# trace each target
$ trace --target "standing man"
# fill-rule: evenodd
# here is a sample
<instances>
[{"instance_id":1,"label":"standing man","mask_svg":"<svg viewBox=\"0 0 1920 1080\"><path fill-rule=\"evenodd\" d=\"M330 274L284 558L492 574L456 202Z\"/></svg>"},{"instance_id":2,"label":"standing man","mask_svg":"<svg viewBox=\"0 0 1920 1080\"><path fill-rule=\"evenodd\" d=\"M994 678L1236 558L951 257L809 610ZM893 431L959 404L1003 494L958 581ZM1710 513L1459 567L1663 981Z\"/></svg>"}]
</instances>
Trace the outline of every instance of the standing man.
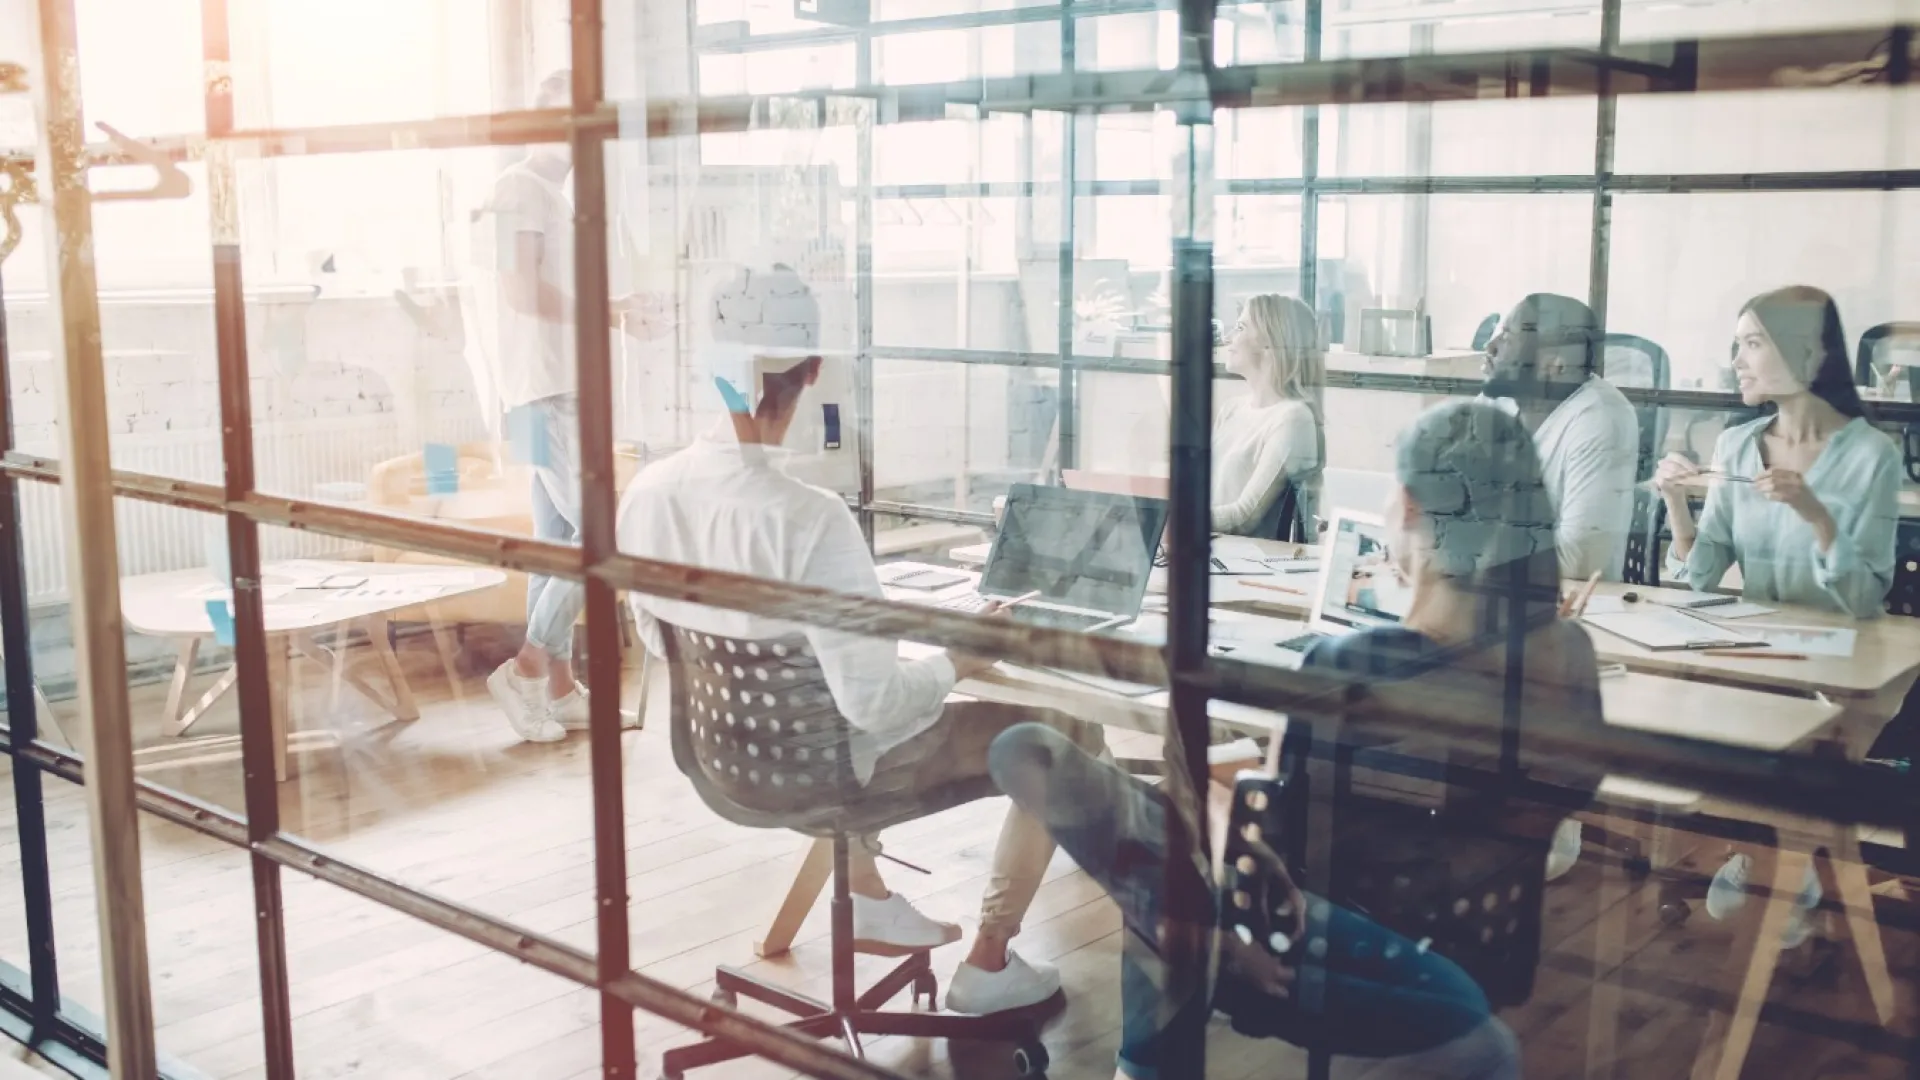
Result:
<instances>
[{"instance_id":1,"label":"standing man","mask_svg":"<svg viewBox=\"0 0 1920 1080\"><path fill-rule=\"evenodd\" d=\"M537 145L500 175L483 210L497 283L494 320L497 336L490 372L513 458L532 467L531 511L534 536L543 540L577 544L580 536L580 461L573 205L570 190L571 159L565 145ZM526 639L522 650L490 675L487 686L517 735L531 742L553 742L587 726L587 694L576 680L571 658L574 627L584 605L584 586L568 579L529 574ZM562 108L569 102L570 72L562 70L543 79L535 101L538 108ZM613 306L616 319L633 305L624 301Z\"/></svg>"},{"instance_id":2,"label":"standing man","mask_svg":"<svg viewBox=\"0 0 1920 1080\"><path fill-rule=\"evenodd\" d=\"M1605 581L1620 581L1632 522L1639 444L1638 419L1630 402L1599 373L1600 333L1593 311L1581 301L1554 294L1533 294L1519 302L1487 345L1485 396L1514 400L1519 421L1533 434L1548 493L1558 513L1556 541L1562 577L1584 581L1597 571Z\"/></svg>"}]
</instances>

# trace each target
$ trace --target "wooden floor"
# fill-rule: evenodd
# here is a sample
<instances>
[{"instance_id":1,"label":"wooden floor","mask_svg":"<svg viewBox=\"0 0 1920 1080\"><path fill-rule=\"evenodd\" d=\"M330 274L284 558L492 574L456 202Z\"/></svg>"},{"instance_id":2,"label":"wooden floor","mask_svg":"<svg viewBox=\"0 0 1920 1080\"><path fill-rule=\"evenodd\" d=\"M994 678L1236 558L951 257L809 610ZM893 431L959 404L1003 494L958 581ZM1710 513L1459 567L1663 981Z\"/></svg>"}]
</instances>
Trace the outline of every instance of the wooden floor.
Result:
<instances>
[{"instance_id":1,"label":"wooden floor","mask_svg":"<svg viewBox=\"0 0 1920 1080\"><path fill-rule=\"evenodd\" d=\"M588 766L584 735L551 747L520 744L489 705L477 676L452 689L430 647L416 638L400 650L425 714L414 724L383 724L376 708L349 690L329 716L318 671L302 672L303 723L344 731L344 747L301 754L300 776L282 787L284 823L350 860L588 950L594 943ZM297 1063L302 1078L570 1080L598 1075L598 1004L593 994L291 871L284 875ZM671 764L660 693L646 731L624 736L633 959L638 970L705 995L716 963L746 964L820 993L825 990L824 904L788 958L754 964L751 948L781 897L803 846L797 836L732 827L707 812ZM150 819L142 827L146 911L158 1033L163 1052L209 1078L263 1076L249 865L239 850ZM1724 992L1728 931L1699 915L1682 928L1661 925L1646 890L1634 895L1616 1078L1686 1077L1700 1040L1710 993ZM1057 857L1018 945L1024 954L1062 967L1071 1003L1046 1033L1056 1080L1108 1078L1119 1030L1117 911L1084 874ZM1852 953L1808 947L1803 969L1777 978L1770 1012L1750 1055L1746 1077L1891 1077L1908 1075L1896 1042L1873 1034L1872 1012ZM1600 861L1590 857L1548 892L1547 957L1531 1001L1502 1015L1524 1043L1528 1078L1587 1076L1589 991ZM886 837L894 853L934 871L929 877L890 867L891 882L929 913L972 923L1003 805L994 801L902 827ZM79 788L49 780L47 812L64 993L84 1005L99 1006L97 939L85 803ZM1010 1075L1004 1050L883 1039L870 1049L875 1058L915 1076L989 1078ZM1283 1044L1245 1040L1216 1024L1208 1074L1226 1080L1305 1076L1304 1058ZM19 838L10 797L0 819L0 958L24 967L26 947L18 888ZM241 804L237 762L204 762L147 775L231 808ZM1893 925L1886 932L1908 1022L1920 939ZM635 1020L645 1077L657 1052L688 1034L643 1013ZM743 1063L700 1074L752 1078L787 1075L763 1063ZM231 699L202 724L208 733L234 729ZM157 713L164 686L136 690L136 711ZM935 958L943 981L960 956L955 946ZM1379 1066L1338 1075L1394 1076ZM1885 921L1913 918L1888 906Z\"/></svg>"}]
</instances>

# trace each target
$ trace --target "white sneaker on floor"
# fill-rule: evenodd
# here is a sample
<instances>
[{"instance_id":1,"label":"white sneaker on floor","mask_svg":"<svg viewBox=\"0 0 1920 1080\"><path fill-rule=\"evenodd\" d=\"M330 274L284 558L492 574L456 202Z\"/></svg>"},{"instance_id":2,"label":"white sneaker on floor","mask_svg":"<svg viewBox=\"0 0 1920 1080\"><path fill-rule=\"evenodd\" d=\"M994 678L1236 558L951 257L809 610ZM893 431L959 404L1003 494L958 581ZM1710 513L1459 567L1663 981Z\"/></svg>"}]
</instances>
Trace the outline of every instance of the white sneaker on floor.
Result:
<instances>
[{"instance_id":1,"label":"white sneaker on floor","mask_svg":"<svg viewBox=\"0 0 1920 1080\"><path fill-rule=\"evenodd\" d=\"M1007 964L1001 971L990 972L962 961L948 984L945 1006L948 1011L974 1015L985 1015L1038 1005L1049 1000L1061 992L1061 978L1057 969L1046 965L1030 965L1016 953L1009 951Z\"/></svg>"},{"instance_id":2,"label":"white sneaker on floor","mask_svg":"<svg viewBox=\"0 0 1920 1080\"><path fill-rule=\"evenodd\" d=\"M586 731L590 727L589 694L585 687L577 684L567 695L550 700L549 707L552 716L567 732ZM640 730L643 726L639 716L622 712L620 726L621 730Z\"/></svg>"},{"instance_id":3,"label":"white sneaker on floor","mask_svg":"<svg viewBox=\"0 0 1920 1080\"><path fill-rule=\"evenodd\" d=\"M886 899L875 899L855 894L853 898L853 925L856 951L873 955L894 956L924 952L960 939L960 926L934 920L918 911L899 892L892 892Z\"/></svg>"},{"instance_id":4,"label":"white sneaker on floor","mask_svg":"<svg viewBox=\"0 0 1920 1080\"><path fill-rule=\"evenodd\" d=\"M1545 881L1550 883L1566 875L1576 863L1581 852L1582 836L1582 825L1577 819L1567 818L1562 821L1557 828L1546 860Z\"/></svg>"},{"instance_id":5,"label":"white sneaker on floor","mask_svg":"<svg viewBox=\"0 0 1920 1080\"><path fill-rule=\"evenodd\" d=\"M551 716L548 703L546 678L529 679L518 676L512 669L514 661L510 660L496 669L487 679L487 686L491 695L502 710L514 732L523 740L539 743L556 742L565 738L566 732Z\"/></svg>"},{"instance_id":6,"label":"white sneaker on floor","mask_svg":"<svg viewBox=\"0 0 1920 1080\"><path fill-rule=\"evenodd\" d=\"M1752 862L1746 854L1735 854L1717 871L1710 884L1704 907L1709 916L1718 922L1737 913L1745 907ZM1795 901L1795 908L1782 935L1782 946L1791 950L1802 944L1812 935L1813 925L1810 914L1823 898L1823 890L1812 866L1808 866L1800 892Z\"/></svg>"}]
</instances>

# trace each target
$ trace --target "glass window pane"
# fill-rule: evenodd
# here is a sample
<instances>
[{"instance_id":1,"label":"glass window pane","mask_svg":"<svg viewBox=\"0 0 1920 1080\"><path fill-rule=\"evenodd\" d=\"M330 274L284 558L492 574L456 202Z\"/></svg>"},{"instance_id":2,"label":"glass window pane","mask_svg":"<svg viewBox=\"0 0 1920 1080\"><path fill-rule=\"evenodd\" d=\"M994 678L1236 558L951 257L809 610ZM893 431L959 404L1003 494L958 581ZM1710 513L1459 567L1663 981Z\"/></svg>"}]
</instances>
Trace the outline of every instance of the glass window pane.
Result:
<instances>
[{"instance_id":1,"label":"glass window pane","mask_svg":"<svg viewBox=\"0 0 1920 1080\"><path fill-rule=\"evenodd\" d=\"M1592 98L1563 98L1343 106L1321 110L1320 172L1325 176L1489 176L1590 174L1593 170L1596 105Z\"/></svg>"},{"instance_id":2,"label":"glass window pane","mask_svg":"<svg viewBox=\"0 0 1920 1080\"><path fill-rule=\"evenodd\" d=\"M1450 5L1440 8L1410 0L1356 0L1352 3L1329 8L1324 17L1323 55L1327 58L1439 54L1533 48L1544 46L1594 46L1600 39L1599 4L1533 5L1479 12L1480 17L1460 17Z\"/></svg>"},{"instance_id":3,"label":"glass window pane","mask_svg":"<svg viewBox=\"0 0 1920 1080\"><path fill-rule=\"evenodd\" d=\"M779 94L805 90L852 87L855 82L856 53L852 43L819 45L803 48L703 54L698 57L698 84L701 95L713 96Z\"/></svg>"},{"instance_id":4,"label":"glass window pane","mask_svg":"<svg viewBox=\"0 0 1920 1080\"><path fill-rule=\"evenodd\" d=\"M1028 122L1018 116L996 115L983 121L957 120L879 125L873 131L875 185L954 184L1016 181L1022 179L1022 153L1027 141ZM716 160L709 143L703 147L703 160L713 164Z\"/></svg>"},{"instance_id":5,"label":"glass window pane","mask_svg":"<svg viewBox=\"0 0 1920 1080\"><path fill-rule=\"evenodd\" d=\"M1619 99L1615 170L1629 174L1789 172L1823 172L1914 168L1920 165L1920 142L1910 135L1920 121L1920 88L1845 87L1813 90L1770 89L1765 91L1674 95L1628 95Z\"/></svg>"},{"instance_id":6,"label":"glass window pane","mask_svg":"<svg viewBox=\"0 0 1920 1080\"><path fill-rule=\"evenodd\" d=\"M1302 121L1305 111L1297 109L1248 108L1217 110L1215 114L1216 147L1215 166L1220 179L1284 178L1299 177L1302 172ZM1327 129L1323 112L1322 134L1324 139Z\"/></svg>"},{"instance_id":7,"label":"glass window pane","mask_svg":"<svg viewBox=\"0 0 1920 1080\"><path fill-rule=\"evenodd\" d=\"M885 86L937 82L955 82L1057 72L1061 69L1060 26L1056 20L1002 26L889 34L874 38L874 79Z\"/></svg>"},{"instance_id":8,"label":"glass window pane","mask_svg":"<svg viewBox=\"0 0 1920 1080\"><path fill-rule=\"evenodd\" d=\"M1920 317L1912 300L1920 291L1920 193L1891 192L1620 195L1614 203L1609 328L1640 334L1661 344L1671 357L1676 385L1718 387L1729 356L1732 329L1740 306L1757 293L1794 283L1818 286L1836 297L1850 345L1876 323Z\"/></svg>"}]
</instances>

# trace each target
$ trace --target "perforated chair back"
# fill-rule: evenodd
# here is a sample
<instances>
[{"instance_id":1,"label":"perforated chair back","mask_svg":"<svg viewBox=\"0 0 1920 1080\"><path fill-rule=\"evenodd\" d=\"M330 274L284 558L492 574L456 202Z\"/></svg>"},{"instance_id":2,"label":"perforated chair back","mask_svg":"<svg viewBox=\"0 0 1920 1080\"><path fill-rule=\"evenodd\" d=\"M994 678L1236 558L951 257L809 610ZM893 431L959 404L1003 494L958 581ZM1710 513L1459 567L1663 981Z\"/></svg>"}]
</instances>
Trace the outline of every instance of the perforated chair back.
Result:
<instances>
[{"instance_id":1,"label":"perforated chair back","mask_svg":"<svg viewBox=\"0 0 1920 1080\"><path fill-rule=\"evenodd\" d=\"M1603 370L1605 377L1618 388L1667 389L1670 385L1670 361L1663 348L1647 339L1632 334L1608 333L1603 337ZM1636 478L1643 481L1651 477L1665 446L1668 424L1667 411L1655 405L1635 408L1640 438Z\"/></svg>"},{"instance_id":2,"label":"perforated chair back","mask_svg":"<svg viewBox=\"0 0 1920 1080\"><path fill-rule=\"evenodd\" d=\"M1637 489L1634 495L1633 519L1628 534L1623 570L1623 580L1630 585L1659 586L1660 580L1659 533L1664 519L1664 504L1659 496L1645 489Z\"/></svg>"},{"instance_id":3,"label":"perforated chair back","mask_svg":"<svg viewBox=\"0 0 1920 1080\"><path fill-rule=\"evenodd\" d=\"M837 708L819 664L802 635L762 640L728 638L660 623L670 684L670 733L676 767L691 780L704 802L718 814L738 824L825 833L844 825L847 806L859 799L861 791L848 754L852 729Z\"/></svg>"},{"instance_id":4,"label":"perforated chair back","mask_svg":"<svg viewBox=\"0 0 1920 1080\"><path fill-rule=\"evenodd\" d=\"M1888 613L1913 617L1920 616L1920 520L1902 518L1897 522L1896 537L1896 553L1893 582L1886 601Z\"/></svg>"},{"instance_id":5,"label":"perforated chair back","mask_svg":"<svg viewBox=\"0 0 1920 1080\"><path fill-rule=\"evenodd\" d=\"M1247 535L1256 538L1286 541L1295 540L1299 535L1301 528L1297 505L1297 495L1295 485L1289 480L1274 501L1260 519L1248 529Z\"/></svg>"}]
</instances>

